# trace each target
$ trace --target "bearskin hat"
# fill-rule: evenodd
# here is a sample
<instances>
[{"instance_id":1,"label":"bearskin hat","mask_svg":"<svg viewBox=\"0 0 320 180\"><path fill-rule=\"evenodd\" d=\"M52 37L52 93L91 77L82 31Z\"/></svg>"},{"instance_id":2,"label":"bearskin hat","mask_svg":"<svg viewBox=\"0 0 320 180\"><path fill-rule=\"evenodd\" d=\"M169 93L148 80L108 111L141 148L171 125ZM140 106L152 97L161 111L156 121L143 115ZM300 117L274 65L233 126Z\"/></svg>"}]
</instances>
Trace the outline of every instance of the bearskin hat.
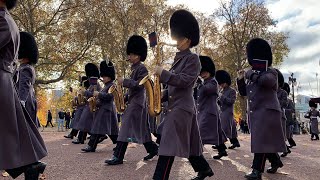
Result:
<instances>
[{"instance_id":1,"label":"bearskin hat","mask_svg":"<svg viewBox=\"0 0 320 180\"><path fill-rule=\"evenodd\" d=\"M250 65L251 65L251 61L254 59L267 60L268 62L268 66L271 66L272 64L272 51L270 46L267 41L264 40L260 38L254 38L249 41L246 47L247 58Z\"/></svg>"},{"instance_id":2,"label":"bearskin hat","mask_svg":"<svg viewBox=\"0 0 320 180\"><path fill-rule=\"evenodd\" d=\"M230 74L226 71L222 70L217 70L219 71L216 71L215 77L219 85L224 84L222 83L227 83L230 87L231 83L231 78Z\"/></svg>"},{"instance_id":3,"label":"bearskin hat","mask_svg":"<svg viewBox=\"0 0 320 180\"><path fill-rule=\"evenodd\" d=\"M100 76L102 77L106 76L112 78L110 79L115 80L115 70L112 62L110 60L107 65L107 60L106 62L105 60L101 62L100 65Z\"/></svg>"},{"instance_id":4,"label":"bearskin hat","mask_svg":"<svg viewBox=\"0 0 320 180\"><path fill-rule=\"evenodd\" d=\"M274 69L277 71L278 77L278 85L281 89L284 85L284 78L282 73L277 69Z\"/></svg>"},{"instance_id":5,"label":"bearskin hat","mask_svg":"<svg viewBox=\"0 0 320 180\"><path fill-rule=\"evenodd\" d=\"M289 84L285 82L282 88L282 89L286 91L289 96L290 93L290 88Z\"/></svg>"},{"instance_id":6,"label":"bearskin hat","mask_svg":"<svg viewBox=\"0 0 320 180\"><path fill-rule=\"evenodd\" d=\"M312 107L317 108L317 104L311 100L309 102L309 107Z\"/></svg>"},{"instance_id":7,"label":"bearskin hat","mask_svg":"<svg viewBox=\"0 0 320 180\"><path fill-rule=\"evenodd\" d=\"M193 14L186 10L180 9L182 10L178 10L173 13L170 19L170 30L172 39L184 37L191 40L191 47L197 46L199 42L200 37L200 33L198 21L196 19L193 15Z\"/></svg>"},{"instance_id":8,"label":"bearskin hat","mask_svg":"<svg viewBox=\"0 0 320 180\"><path fill-rule=\"evenodd\" d=\"M99 70L97 66L95 64L91 63L87 63L85 66L85 71L86 75L88 78L93 77L99 77L97 78L101 77L99 75Z\"/></svg>"},{"instance_id":9,"label":"bearskin hat","mask_svg":"<svg viewBox=\"0 0 320 180\"><path fill-rule=\"evenodd\" d=\"M213 61L210 57L206 56L199 56L201 65L201 72L205 71L210 73L211 77L214 77L215 75L215 66Z\"/></svg>"},{"instance_id":10,"label":"bearskin hat","mask_svg":"<svg viewBox=\"0 0 320 180\"><path fill-rule=\"evenodd\" d=\"M26 58L29 59L29 64L36 64L38 61L39 53L37 44L33 35L27 32L20 32L20 43L18 57L20 59Z\"/></svg>"},{"instance_id":11,"label":"bearskin hat","mask_svg":"<svg viewBox=\"0 0 320 180\"><path fill-rule=\"evenodd\" d=\"M131 53L135 54L140 56L140 61L144 62L147 56L147 43L145 39L142 36L134 35L130 37L127 44L127 55L129 55Z\"/></svg>"},{"instance_id":12,"label":"bearskin hat","mask_svg":"<svg viewBox=\"0 0 320 180\"><path fill-rule=\"evenodd\" d=\"M17 0L5 0L5 3L8 10L9 10L13 9L16 5L17 4Z\"/></svg>"}]
</instances>

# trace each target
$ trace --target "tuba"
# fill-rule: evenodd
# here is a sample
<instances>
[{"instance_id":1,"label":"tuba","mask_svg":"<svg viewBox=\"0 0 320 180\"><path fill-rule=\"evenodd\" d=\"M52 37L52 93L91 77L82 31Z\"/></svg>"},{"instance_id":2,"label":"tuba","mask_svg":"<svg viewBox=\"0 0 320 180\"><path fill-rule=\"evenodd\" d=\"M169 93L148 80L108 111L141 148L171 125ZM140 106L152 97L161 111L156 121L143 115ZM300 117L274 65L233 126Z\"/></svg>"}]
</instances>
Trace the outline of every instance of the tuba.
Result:
<instances>
[{"instance_id":1,"label":"tuba","mask_svg":"<svg viewBox=\"0 0 320 180\"><path fill-rule=\"evenodd\" d=\"M113 95L114 96L114 100L117 111L117 112L121 113L124 112L125 108L124 97L123 93L123 89L121 85L119 84L114 84L109 88L108 93Z\"/></svg>"},{"instance_id":2,"label":"tuba","mask_svg":"<svg viewBox=\"0 0 320 180\"><path fill-rule=\"evenodd\" d=\"M158 75L154 75L154 80L153 82L150 75L146 75L139 83L139 85L144 85L144 86L146 90L146 94L148 98L148 111L150 115L150 116L155 117L159 115L160 114L162 110L161 101L161 91L160 76ZM159 65L160 63L160 47L164 45L172 46L176 46L177 45L167 44L162 42L156 43L156 42L153 44L157 45L156 50L156 65ZM149 36L149 39L151 42L151 38L156 38L155 33L151 33ZM151 36L155 36L155 37L150 37Z\"/></svg>"}]
</instances>

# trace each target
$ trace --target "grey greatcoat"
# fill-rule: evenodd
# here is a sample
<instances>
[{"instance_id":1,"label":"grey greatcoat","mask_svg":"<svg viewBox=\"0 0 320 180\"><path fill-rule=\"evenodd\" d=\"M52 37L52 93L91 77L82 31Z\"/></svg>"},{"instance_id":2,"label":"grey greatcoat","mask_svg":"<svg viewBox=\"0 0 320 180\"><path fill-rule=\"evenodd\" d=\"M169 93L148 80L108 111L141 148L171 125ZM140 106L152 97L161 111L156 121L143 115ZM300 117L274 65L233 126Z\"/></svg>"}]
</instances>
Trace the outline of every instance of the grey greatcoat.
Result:
<instances>
[{"instance_id":1,"label":"grey greatcoat","mask_svg":"<svg viewBox=\"0 0 320 180\"><path fill-rule=\"evenodd\" d=\"M249 125L251 132L251 153L270 153L285 152L286 148L284 137L281 124L282 111L277 96L278 83L277 78L277 72L274 68L269 68L268 70L259 74L253 74L254 72L250 69L246 74L246 83L244 78L237 81L238 87L241 91L243 85L246 86L246 93L248 97L248 117ZM251 80L248 78L251 77Z\"/></svg>"},{"instance_id":2,"label":"grey greatcoat","mask_svg":"<svg viewBox=\"0 0 320 180\"><path fill-rule=\"evenodd\" d=\"M320 114L318 110L310 110L308 113L308 115L310 119L310 132L314 134L319 134L318 121L318 117L320 117Z\"/></svg>"},{"instance_id":3,"label":"grey greatcoat","mask_svg":"<svg viewBox=\"0 0 320 180\"><path fill-rule=\"evenodd\" d=\"M113 82L109 81L111 82L106 83L105 86L100 92L98 96L98 101L97 105L98 109L94 114L94 118L91 130L90 132L93 134L106 135L104 134L111 135L118 135L118 130L119 132L118 126L118 122L115 108L113 95L108 93L109 88L113 85Z\"/></svg>"},{"instance_id":4,"label":"grey greatcoat","mask_svg":"<svg viewBox=\"0 0 320 180\"><path fill-rule=\"evenodd\" d=\"M286 108L285 109L285 113L287 121L286 122L286 138L289 139L293 137L293 130L292 126L294 122L293 114L295 111L293 101L290 99L288 99L288 104Z\"/></svg>"},{"instance_id":5,"label":"grey greatcoat","mask_svg":"<svg viewBox=\"0 0 320 180\"><path fill-rule=\"evenodd\" d=\"M35 82L35 76L36 78L34 67L28 64L21 64L19 68L18 69L18 74L19 76L17 84L16 83L18 93L20 100L25 102L25 106L27 111L34 122L39 128L40 124L37 117L37 101L36 101L34 88L33 86Z\"/></svg>"},{"instance_id":6,"label":"grey greatcoat","mask_svg":"<svg viewBox=\"0 0 320 180\"><path fill-rule=\"evenodd\" d=\"M219 113L217 101L218 97L218 84L215 78L210 78L205 80L203 84L200 85L197 91L198 97L197 96L198 118L198 122L201 139L203 144L207 144L218 145L216 146L223 144L227 139L226 135L222 129Z\"/></svg>"},{"instance_id":7,"label":"grey greatcoat","mask_svg":"<svg viewBox=\"0 0 320 180\"><path fill-rule=\"evenodd\" d=\"M127 107L122 117L121 125L119 135L117 140L123 142L129 142L128 138L134 138L138 143L142 144L151 141L151 135L147 115L145 90L143 85L140 86L139 83L148 73L146 67L140 62L137 63L132 65L131 68L132 72L130 78L131 79L124 79L123 83L123 87L129 88L128 97Z\"/></svg>"},{"instance_id":8,"label":"grey greatcoat","mask_svg":"<svg viewBox=\"0 0 320 180\"><path fill-rule=\"evenodd\" d=\"M222 128L226 135L229 139L237 138L236 123L234 119L234 104L236 100L236 91L232 88L228 86L222 90L221 95L218 100L220 108L220 115Z\"/></svg>"},{"instance_id":9,"label":"grey greatcoat","mask_svg":"<svg viewBox=\"0 0 320 180\"><path fill-rule=\"evenodd\" d=\"M173 64L170 71L163 70L160 78L160 82L168 85L168 90L167 97L168 101L167 112L164 116L161 134L161 140L158 154L166 156L178 156L187 158L191 156L198 156L202 154L202 145L197 120L196 109L193 94L193 88L200 72L200 62L199 57L188 49L184 51L176 53Z\"/></svg>"},{"instance_id":10,"label":"grey greatcoat","mask_svg":"<svg viewBox=\"0 0 320 180\"><path fill-rule=\"evenodd\" d=\"M87 102L82 111L81 116L77 124L76 129L85 132L90 132L91 130L92 125L93 121L94 115L90 110L89 103ZM88 99L91 97L93 97L93 94L94 90L95 90L93 85L89 85L91 86L84 92L84 96ZM100 91L101 89L101 87L98 83L96 86L96 91Z\"/></svg>"},{"instance_id":11,"label":"grey greatcoat","mask_svg":"<svg viewBox=\"0 0 320 180\"><path fill-rule=\"evenodd\" d=\"M0 93L1 104L0 113L0 135L1 139L0 144L0 169L11 169L34 163L38 161L47 155L47 151L43 140L31 118L28 114L25 108L21 107L20 101L14 86L13 79L13 70L12 66L13 62L17 57L19 46L19 30L6 8L0 8L0 88L1 86Z\"/></svg>"},{"instance_id":12,"label":"grey greatcoat","mask_svg":"<svg viewBox=\"0 0 320 180\"><path fill-rule=\"evenodd\" d=\"M73 120L72 121L72 128L78 130L79 130L78 128L78 124L82 114L83 110L85 106L85 104L78 104L75 112L75 116ZM76 99L78 98L76 97L75 97Z\"/></svg>"},{"instance_id":13,"label":"grey greatcoat","mask_svg":"<svg viewBox=\"0 0 320 180\"><path fill-rule=\"evenodd\" d=\"M287 121L285 113L285 108L287 107L288 103L288 99L287 97L288 95L286 91L280 88L278 88L277 95L281 108L282 112L282 116L281 120L282 124L281 123L285 139L286 141L286 121Z\"/></svg>"}]
</instances>

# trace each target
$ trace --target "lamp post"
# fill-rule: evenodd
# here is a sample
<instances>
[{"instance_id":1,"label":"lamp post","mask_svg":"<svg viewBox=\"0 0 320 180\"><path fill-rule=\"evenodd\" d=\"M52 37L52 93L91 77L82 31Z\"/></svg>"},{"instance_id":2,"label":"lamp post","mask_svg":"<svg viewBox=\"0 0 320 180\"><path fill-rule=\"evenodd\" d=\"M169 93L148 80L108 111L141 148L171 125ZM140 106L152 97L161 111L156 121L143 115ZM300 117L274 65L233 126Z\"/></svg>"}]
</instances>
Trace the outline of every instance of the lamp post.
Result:
<instances>
[{"instance_id":1,"label":"lamp post","mask_svg":"<svg viewBox=\"0 0 320 180\"><path fill-rule=\"evenodd\" d=\"M294 124L294 128L293 133L296 134L300 134L300 130L299 125L296 118L296 113L295 102L294 87L295 85L296 87L297 83L296 78L294 78L294 73L290 73L292 74L289 77L289 84L291 84L292 93L292 97L294 109L294 113L293 117L295 122Z\"/></svg>"}]
</instances>

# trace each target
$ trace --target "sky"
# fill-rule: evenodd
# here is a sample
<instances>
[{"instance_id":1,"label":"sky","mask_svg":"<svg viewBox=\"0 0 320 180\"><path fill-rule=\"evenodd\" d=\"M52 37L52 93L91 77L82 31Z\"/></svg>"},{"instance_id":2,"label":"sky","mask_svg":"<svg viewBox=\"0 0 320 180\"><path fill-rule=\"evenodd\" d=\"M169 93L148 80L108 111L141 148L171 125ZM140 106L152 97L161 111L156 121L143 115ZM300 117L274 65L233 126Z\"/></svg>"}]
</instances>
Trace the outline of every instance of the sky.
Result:
<instances>
[{"instance_id":1,"label":"sky","mask_svg":"<svg viewBox=\"0 0 320 180\"><path fill-rule=\"evenodd\" d=\"M281 65L280 70L284 75L287 82L290 74L293 73L298 85L295 90L300 94L318 96L320 96L320 83L317 89L317 78L316 73L319 73L318 78L320 80L320 4L320 0L266 0L266 6L270 12L271 17L278 22L276 30L288 33L289 37L287 43L290 49L290 52L288 56ZM217 8L220 0L168 0L168 4L172 5L183 4L189 7L190 9L202 12L209 15Z\"/></svg>"}]
</instances>

